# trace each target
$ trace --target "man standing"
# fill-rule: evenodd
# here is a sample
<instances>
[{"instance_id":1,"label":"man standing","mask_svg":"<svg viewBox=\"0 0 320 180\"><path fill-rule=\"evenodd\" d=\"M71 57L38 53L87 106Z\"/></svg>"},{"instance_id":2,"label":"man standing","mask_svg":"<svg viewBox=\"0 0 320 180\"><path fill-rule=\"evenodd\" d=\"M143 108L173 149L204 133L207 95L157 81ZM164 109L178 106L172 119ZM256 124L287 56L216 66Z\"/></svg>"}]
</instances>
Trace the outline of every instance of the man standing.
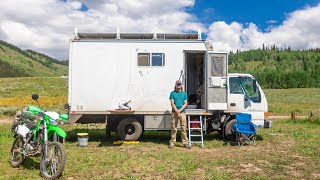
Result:
<instances>
[{"instance_id":1,"label":"man standing","mask_svg":"<svg viewBox=\"0 0 320 180\"><path fill-rule=\"evenodd\" d=\"M186 130L186 118L185 109L187 106L187 99L188 101L187 93L182 91L182 85L180 80L177 80L175 84L175 90L170 93L170 97L169 98L171 103L172 109L171 131L171 139L169 143L169 148L173 148L176 142L177 126L179 120L180 120L181 132L181 137L184 148L185 147L189 149L191 148L188 143L188 140Z\"/></svg>"}]
</instances>

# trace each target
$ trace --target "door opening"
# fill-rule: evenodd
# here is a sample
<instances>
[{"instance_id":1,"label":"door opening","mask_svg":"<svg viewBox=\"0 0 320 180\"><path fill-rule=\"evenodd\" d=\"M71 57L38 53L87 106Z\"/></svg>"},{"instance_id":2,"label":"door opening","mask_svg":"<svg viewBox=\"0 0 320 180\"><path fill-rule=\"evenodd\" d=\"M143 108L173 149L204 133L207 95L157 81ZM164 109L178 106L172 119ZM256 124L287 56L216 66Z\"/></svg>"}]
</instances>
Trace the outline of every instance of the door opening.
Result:
<instances>
[{"instance_id":1,"label":"door opening","mask_svg":"<svg viewBox=\"0 0 320 180\"><path fill-rule=\"evenodd\" d=\"M186 91L188 95L188 104L187 109L205 109L205 89L204 78L205 62L204 64L205 53L186 53L185 55L186 87Z\"/></svg>"}]
</instances>

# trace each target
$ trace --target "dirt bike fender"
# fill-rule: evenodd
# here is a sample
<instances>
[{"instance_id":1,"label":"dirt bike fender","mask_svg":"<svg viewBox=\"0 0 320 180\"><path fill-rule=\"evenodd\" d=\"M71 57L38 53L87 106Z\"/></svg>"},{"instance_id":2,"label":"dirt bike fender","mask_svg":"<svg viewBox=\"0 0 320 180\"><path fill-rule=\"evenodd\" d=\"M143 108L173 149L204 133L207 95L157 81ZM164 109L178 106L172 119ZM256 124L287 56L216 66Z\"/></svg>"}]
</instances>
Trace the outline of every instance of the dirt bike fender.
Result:
<instances>
[{"instance_id":1,"label":"dirt bike fender","mask_svg":"<svg viewBox=\"0 0 320 180\"><path fill-rule=\"evenodd\" d=\"M67 137L66 136L66 132L57 126L50 126L48 129L48 134L49 138L54 132L56 133L63 138Z\"/></svg>"}]
</instances>

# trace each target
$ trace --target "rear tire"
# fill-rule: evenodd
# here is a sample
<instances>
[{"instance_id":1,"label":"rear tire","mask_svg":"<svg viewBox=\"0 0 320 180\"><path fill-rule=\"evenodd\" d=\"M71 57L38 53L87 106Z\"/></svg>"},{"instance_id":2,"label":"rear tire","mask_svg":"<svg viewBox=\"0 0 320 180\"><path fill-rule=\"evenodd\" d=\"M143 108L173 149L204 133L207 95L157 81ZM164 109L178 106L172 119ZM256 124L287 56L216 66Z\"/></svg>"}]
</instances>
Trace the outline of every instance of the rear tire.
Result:
<instances>
[{"instance_id":1,"label":"rear tire","mask_svg":"<svg viewBox=\"0 0 320 180\"><path fill-rule=\"evenodd\" d=\"M231 119L233 120L228 121L226 125L225 126L225 136L228 140L232 141L236 141L236 136L234 132L233 126L236 121L236 119Z\"/></svg>"},{"instance_id":2,"label":"rear tire","mask_svg":"<svg viewBox=\"0 0 320 180\"><path fill-rule=\"evenodd\" d=\"M43 154L42 156L40 164L40 172L42 176L46 179L55 179L61 175L64 169L66 161L66 154L64 146L59 142L49 142L48 147L48 159L47 161L45 160Z\"/></svg>"},{"instance_id":3,"label":"rear tire","mask_svg":"<svg viewBox=\"0 0 320 180\"><path fill-rule=\"evenodd\" d=\"M137 120L133 118L126 118L122 120L121 120L117 127L117 135L119 139L129 141L134 141L138 139L141 135L143 130L141 123Z\"/></svg>"},{"instance_id":4,"label":"rear tire","mask_svg":"<svg viewBox=\"0 0 320 180\"><path fill-rule=\"evenodd\" d=\"M26 158L26 157L18 152L18 149L23 148L23 142L21 137L17 137L14 141L13 145L12 146L11 151L10 162L11 166L15 168L18 167L25 162ZM13 152L16 150L17 150L17 152Z\"/></svg>"}]
</instances>

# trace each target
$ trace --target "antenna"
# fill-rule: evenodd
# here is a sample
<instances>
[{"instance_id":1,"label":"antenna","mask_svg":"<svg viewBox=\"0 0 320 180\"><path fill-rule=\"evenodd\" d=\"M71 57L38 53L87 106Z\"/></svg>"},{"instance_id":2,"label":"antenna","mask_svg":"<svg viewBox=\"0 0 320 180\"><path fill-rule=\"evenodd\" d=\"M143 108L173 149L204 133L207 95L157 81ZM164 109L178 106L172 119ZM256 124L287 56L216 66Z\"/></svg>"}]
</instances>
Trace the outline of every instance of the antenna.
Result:
<instances>
[{"instance_id":1,"label":"antenna","mask_svg":"<svg viewBox=\"0 0 320 180\"><path fill-rule=\"evenodd\" d=\"M183 71L182 69L180 75L179 80L180 80L182 76L183 72Z\"/></svg>"}]
</instances>

